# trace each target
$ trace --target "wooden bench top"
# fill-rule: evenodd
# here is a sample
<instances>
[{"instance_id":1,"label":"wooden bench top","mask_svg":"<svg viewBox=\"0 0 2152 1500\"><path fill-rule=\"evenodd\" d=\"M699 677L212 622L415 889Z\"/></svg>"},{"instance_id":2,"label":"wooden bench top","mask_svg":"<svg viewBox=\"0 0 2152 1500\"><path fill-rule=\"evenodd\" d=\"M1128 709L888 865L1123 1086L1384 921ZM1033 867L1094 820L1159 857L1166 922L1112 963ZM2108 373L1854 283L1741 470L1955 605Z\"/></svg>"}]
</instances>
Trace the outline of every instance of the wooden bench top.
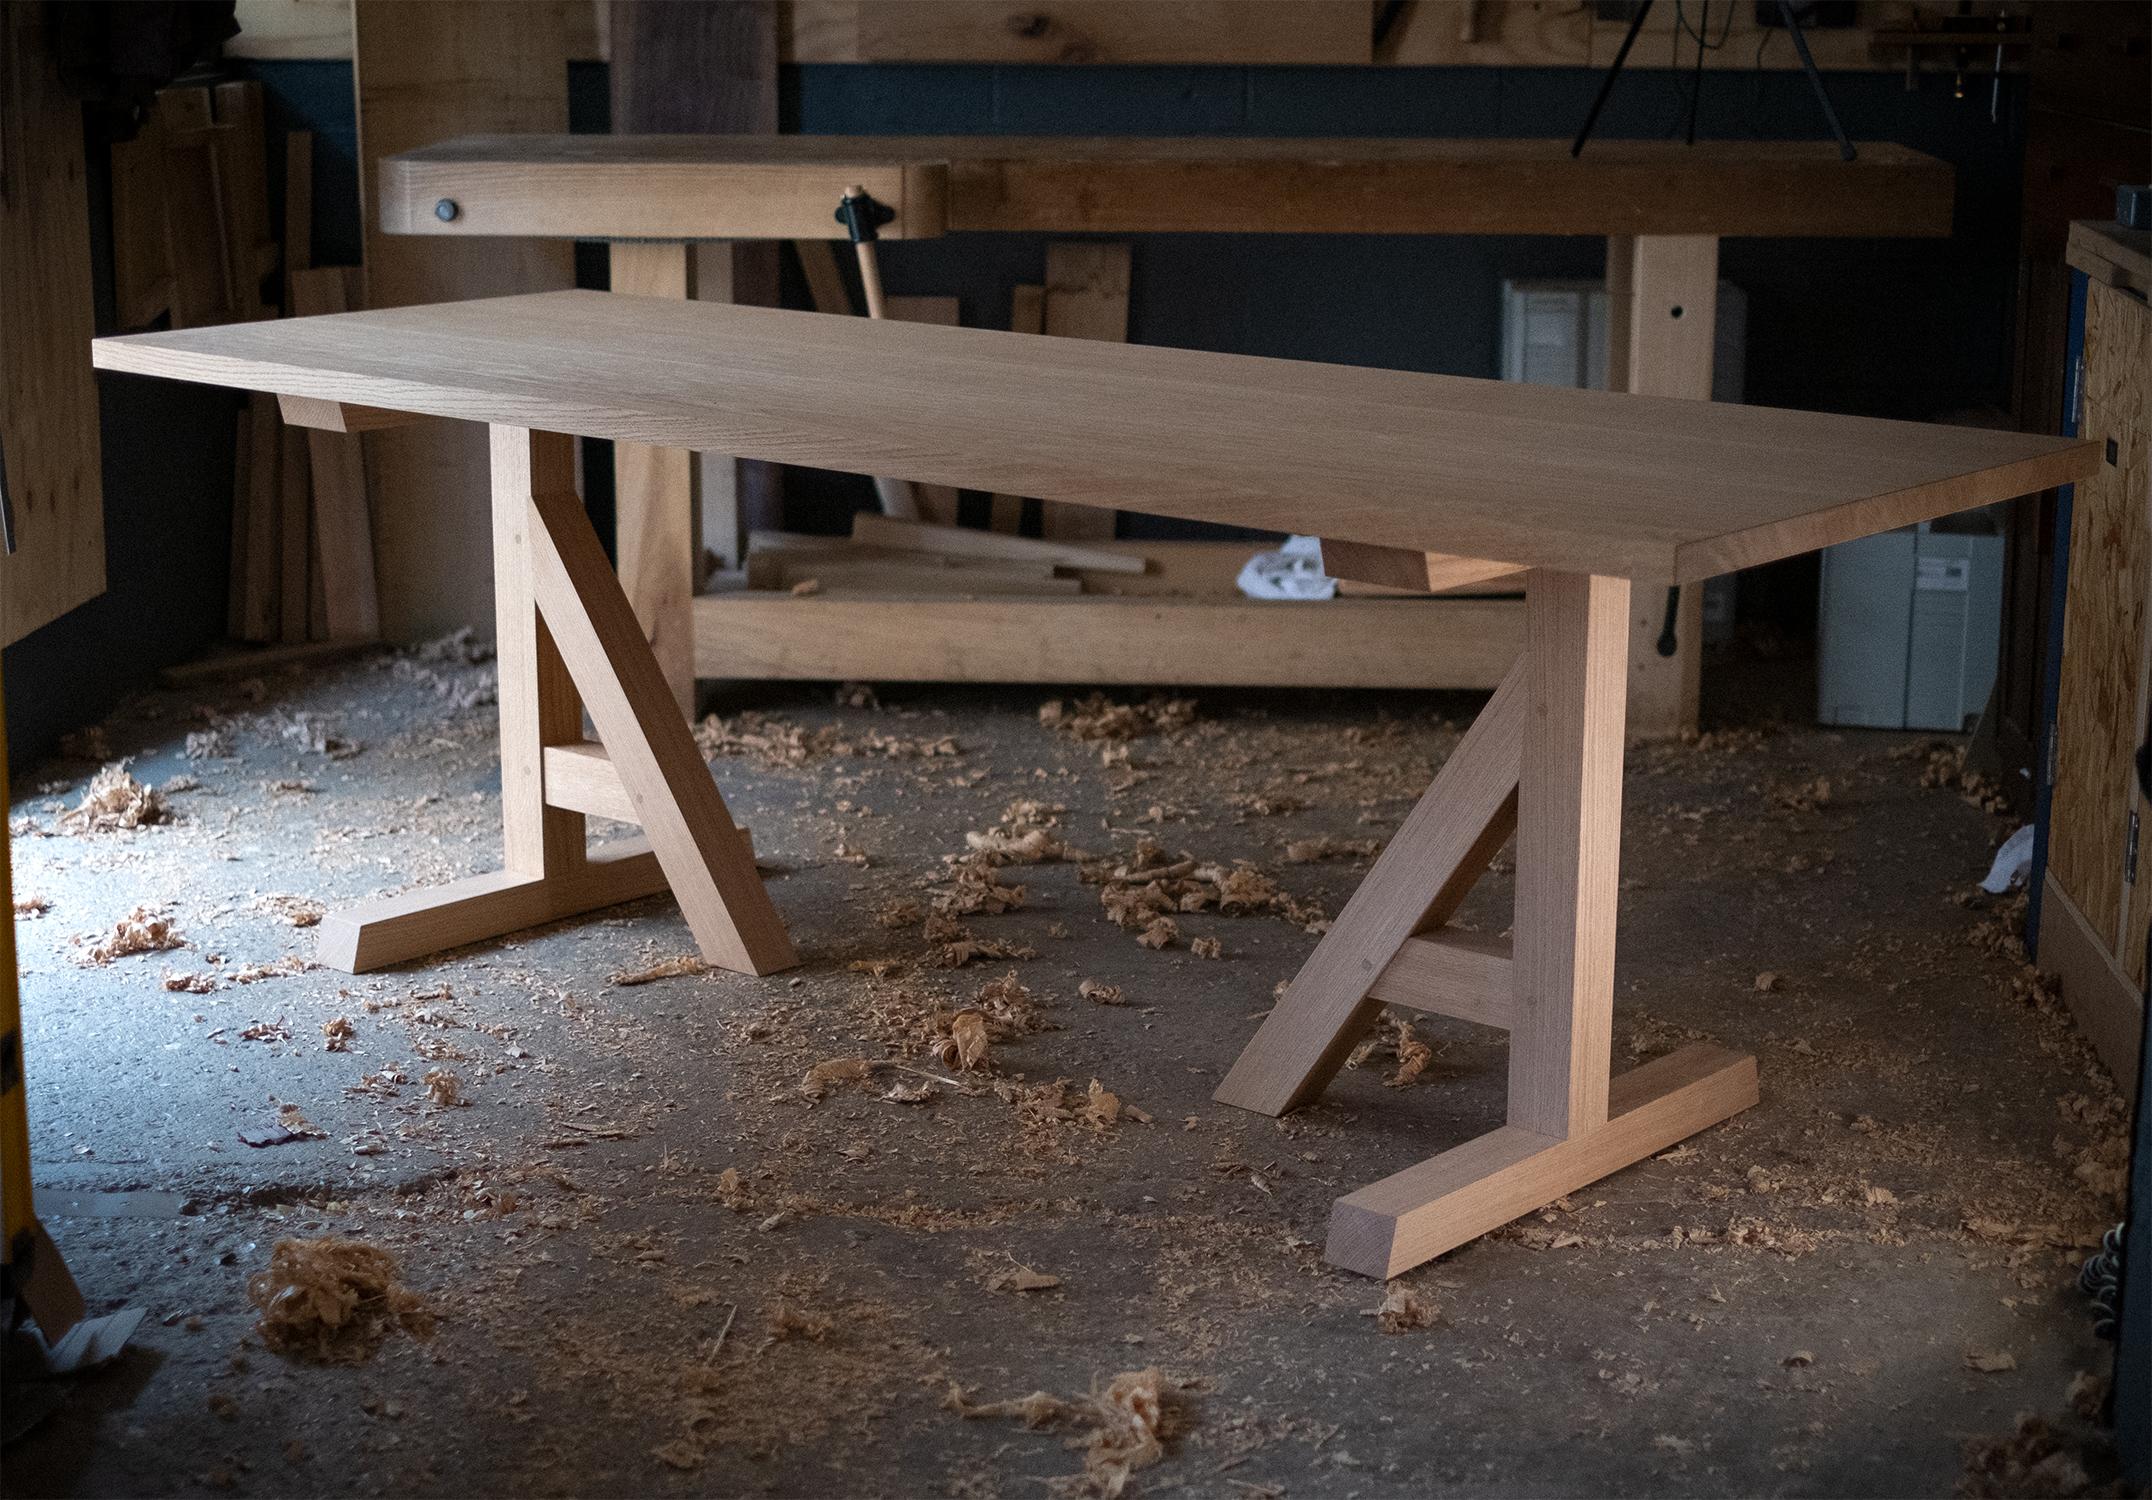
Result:
<instances>
[{"instance_id":1,"label":"wooden bench top","mask_svg":"<svg viewBox=\"0 0 2152 1500\"><path fill-rule=\"evenodd\" d=\"M97 339L98 368L482 422L690 449L1394 547L1659 582L1701 578L2083 478L2100 460L2095 444L2005 432L705 303L565 292Z\"/></svg>"},{"instance_id":2,"label":"wooden bench top","mask_svg":"<svg viewBox=\"0 0 2152 1500\"><path fill-rule=\"evenodd\" d=\"M461 137L381 160L380 221L392 233L601 238L838 238L834 207L855 183L898 213L885 236L920 239L951 231L1288 233L1942 237L1951 232L1953 175L1949 164L1893 143L1868 143L1846 164L1828 142L1594 141L1578 159L1559 141L1200 137L1180 138L507 135Z\"/></svg>"}]
</instances>

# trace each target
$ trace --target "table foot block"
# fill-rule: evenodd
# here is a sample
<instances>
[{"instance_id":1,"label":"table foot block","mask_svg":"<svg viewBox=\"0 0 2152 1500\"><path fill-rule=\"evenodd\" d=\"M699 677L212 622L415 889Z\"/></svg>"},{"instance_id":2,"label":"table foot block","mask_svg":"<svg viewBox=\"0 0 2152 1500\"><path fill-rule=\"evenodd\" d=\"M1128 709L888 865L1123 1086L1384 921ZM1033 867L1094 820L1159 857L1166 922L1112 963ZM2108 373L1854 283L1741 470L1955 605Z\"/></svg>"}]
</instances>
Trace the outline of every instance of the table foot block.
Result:
<instances>
[{"instance_id":1,"label":"table foot block","mask_svg":"<svg viewBox=\"0 0 2152 1500\"><path fill-rule=\"evenodd\" d=\"M560 875L536 876L499 871L381 899L327 915L322 922L316 958L327 967L357 973L669 890L666 878L644 840L632 838L593 852L581 867Z\"/></svg>"},{"instance_id":2,"label":"table foot block","mask_svg":"<svg viewBox=\"0 0 2152 1500\"><path fill-rule=\"evenodd\" d=\"M1564 1140L1515 1126L1502 1127L1337 1200L1333 1210L1324 1258L1335 1265L1373 1277L1390 1278L1754 1105L1759 1100L1755 1059L1720 1047L1697 1043L1637 1068L1612 1080L1607 1123L1587 1133Z\"/></svg>"}]
</instances>

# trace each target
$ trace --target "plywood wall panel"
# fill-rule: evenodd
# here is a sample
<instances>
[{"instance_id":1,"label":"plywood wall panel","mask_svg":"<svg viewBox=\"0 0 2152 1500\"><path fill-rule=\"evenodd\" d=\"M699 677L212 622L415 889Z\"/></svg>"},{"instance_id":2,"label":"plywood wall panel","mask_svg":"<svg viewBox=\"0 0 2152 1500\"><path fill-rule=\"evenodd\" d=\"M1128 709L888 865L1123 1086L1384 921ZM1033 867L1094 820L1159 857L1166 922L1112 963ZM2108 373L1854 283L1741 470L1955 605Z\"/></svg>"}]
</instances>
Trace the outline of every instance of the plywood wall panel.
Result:
<instances>
[{"instance_id":1,"label":"plywood wall panel","mask_svg":"<svg viewBox=\"0 0 2152 1500\"><path fill-rule=\"evenodd\" d=\"M97 384L90 361L90 340L95 335L81 109L60 86L45 39L45 6L0 5L0 140L5 142L5 193L0 195L0 433L19 546L14 556L0 555L0 646L10 643L103 591L105 586L103 508Z\"/></svg>"},{"instance_id":2,"label":"plywood wall panel","mask_svg":"<svg viewBox=\"0 0 2152 1500\"><path fill-rule=\"evenodd\" d=\"M2148 470L2143 394L2152 313L2126 293L2093 284L2088 291L2085 345L2086 392L2081 435L2111 447L2113 458L2075 489L2056 736L2056 785L2050 829L2050 872L2111 952L2127 966L2126 937L2143 919L2124 877L2130 809L2136 802L2133 756L2142 734L2148 590L2152 582L2152 470ZM2140 887L2147 878L2140 851Z\"/></svg>"}]
</instances>

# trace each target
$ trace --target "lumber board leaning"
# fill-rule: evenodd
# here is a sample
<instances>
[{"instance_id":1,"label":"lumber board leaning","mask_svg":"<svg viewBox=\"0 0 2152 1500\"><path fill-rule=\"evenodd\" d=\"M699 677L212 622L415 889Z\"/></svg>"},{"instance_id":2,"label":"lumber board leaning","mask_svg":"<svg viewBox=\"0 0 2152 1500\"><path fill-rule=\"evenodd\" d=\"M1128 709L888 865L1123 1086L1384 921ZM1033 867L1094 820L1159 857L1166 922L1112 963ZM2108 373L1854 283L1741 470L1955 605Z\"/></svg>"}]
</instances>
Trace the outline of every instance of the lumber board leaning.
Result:
<instances>
[{"instance_id":1,"label":"lumber board leaning","mask_svg":"<svg viewBox=\"0 0 2152 1500\"><path fill-rule=\"evenodd\" d=\"M568 120L566 5L471 5L452 0L357 0L350 7L364 228L365 304L374 308L420 307L459 297L491 297L574 285L572 246L549 241L446 246L409 239L391 231L380 215L381 158L455 134L476 131L566 131ZM381 627L391 640L424 639L466 626L485 631L491 624L485 436L461 425L419 424L366 437L367 473L378 560Z\"/></svg>"},{"instance_id":2,"label":"lumber board leaning","mask_svg":"<svg viewBox=\"0 0 2152 1500\"><path fill-rule=\"evenodd\" d=\"M1044 309L1045 289L1043 285L1019 284L1011 288L1010 332L1038 335L1044 333ZM989 499L989 526L994 532L1013 535L1021 531L1024 500L1023 496L995 493Z\"/></svg>"},{"instance_id":3,"label":"lumber board leaning","mask_svg":"<svg viewBox=\"0 0 2152 1500\"><path fill-rule=\"evenodd\" d=\"M382 162L380 216L388 232L432 236L828 238L830 212L846 186L858 183L899 212L882 234L896 239L959 231L1088 234L1239 232L1446 235L1693 235L1797 237L1944 237L1952 230L1953 170L1946 162L1889 142L1860 142L1856 162L1841 162L1831 142L1596 141L1581 158L1570 157L1567 141L1208 137L1137 138L674 135L475 135L449 139L446 133ZM464 208L452 221L434 215L443 196Z\"/></svg>"},{"instance_id":4,"label":"lumber board leaning","mask_svg":"<svg viewBox=\"0 0 2152 1500\"><path fill-rule=\"evenodd\" d=\"M1042 331L1048 336L1120 343L1127 340L1132 260L1131 247L1126 243L1076 242L1060 241L1046 246ZM1111 511L1065 505L1048 500L1042 504L1042 531L1047 538L1070 540L1113 539L1116 522Z\"/></svg>"},{"instance_id":5,"label":"lumber board leaning","mask_svg":"<svg viewBox=\"0 0 2152 1500\"><path fill-rule=\"evenodd\" d=\"M688 602L694 594L700 527L696 504L698 484L696 455L680 447L622 442L615 447L615 552L619 578L682 715L692 715L694 694L692 648L688 633ZM694 296L691 246L673 242L622 243L608 247L613 292L682 301Z\"/></svg>"},{"instance_id":6,"label":"lumber board leaning","mask_svg":"<svg viewBox=\"0 0 2152 1500\"><path fill-rule=\"evenodd\" d=\"M886 317L902 322L930 324L947 327L961 326L961 300L951 296L891 296L886 299ZM957 523L960 497L956 486L921 484L912 487L919 519L952 529Z\"/></svg>"},{"instance_id":7,"label":"lumber board leaning","mask_svg":"<svg viewBox=\"0 0 2152 1500\"><path fill-rule=\"evenodd\" d=\"M1312 496L1323 497L1323 529L1336 538L1661 583L1694 579L2083 478L2101 461L2099 444L2024 434L1099 342L827 316L803 312L570 291L97 340L99 367L454 417L870 473L1287 532L1307 523ZM852 371L902 368L904 379L861 382Z\"/></svg>"},{"instance_id":8,"label":"lumber board leaning","mask_svg":"<svg viewBox=\"0 0 2152 1500\"><path fill-rule=\"evenodd\" d=\"M305 432L310 468L316 562L320 570L328 639L363 640L379 637L381 621L376 579L373 531L360 438L348 430L326 430L316 425ZM295 272L290 279L293 305L300 316L332 315L346 311L346 283L342 267L321 267Z\"/></svg>"}]
</instances>

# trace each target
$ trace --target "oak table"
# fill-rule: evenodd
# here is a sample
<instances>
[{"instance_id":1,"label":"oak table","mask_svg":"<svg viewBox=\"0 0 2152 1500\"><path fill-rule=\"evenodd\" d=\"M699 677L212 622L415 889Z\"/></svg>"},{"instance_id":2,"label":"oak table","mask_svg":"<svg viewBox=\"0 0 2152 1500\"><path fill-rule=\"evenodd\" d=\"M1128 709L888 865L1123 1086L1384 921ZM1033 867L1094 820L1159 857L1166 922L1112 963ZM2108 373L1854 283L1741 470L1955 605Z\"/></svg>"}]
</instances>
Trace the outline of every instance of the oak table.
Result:
<instances>
[{"instance_id":1,"label":"oak table","mask_svg":"<svg viewBox=\"0 0 2152 1500\"><path fill-rule=\"evenodd\" d=\"M521 236L612 240L613 290L728 301L692 240L833 238L835 204L855 185L894 213L881 236L913 240L965 232L1103 234L1236 232L1606 237L1610 293L1609 385L1635 393L1710 398L1721 237L1940 237L1951 233L1953 178L1948 164L1892 143L1868 143L1846 164L1830 142L1593 142L1580 159L1555 140L534 135L460 137L381 161L379 219L386 232L450 237ZM1200 649L1200 638L1245 643L1252 628L1277 643L1254 682L1333 686L1491 687L1486 663L1509 655L1521 637L1521 606L1506 598L1391 605L1359 599L1254 614L1231 594L1235 557L1214 578L1223 598L1151 598L1141 610L1075 601L823 599L821 627L803 634L789 605L748 589L697 596L696 473L683 455L636 448L617 459L620 574L679 700L689 706L696 675L889 679L1068 680L1218 684L1248 681L1245 649ZM1631 730L1659 736L1695 726L1700 678L1701 589L1680 597L1672 657L1659 654L1668 598L1639 593L1631 623ZM1387 662L1364 641L1410 629L1421 649ZM1153 511L1140 485L1122 498L1124 508ZM1176 562L1194 575L1207 554L1198 546Z\"/></svg>"},{"instance_id":2,"label":"oak table","mask_svg":"<svg viewBox=\"0 0 2152 1500\"><path fill-rule=\"evenodd\" d=\"M491 426L505 859L501 873L382 900L324 919L323 961L364 969L671 887L708 962L760 975L794 962L791 946L573 490L572 434L996 490L1093 507L1142 503L1165 516L1322 534L1330 571L1383 584L1523 570L1524 642L1498 689L1222 1083L1219 1100L1274 1115L1316 1097L1384 1004L1461 1017L1510 1032L1508 1123L1338 1201L1326 1253L1337 1265L1390 1276L1755 1103L1755 1059L1701 1044L1609 1076L1631 588L1685 582L2083 478L2100 462L2099 445L2010 433L598 293L555 293L98 340L98 367L276 393L296 420L381 421L403 412ZM1507 942L1447 926L1466 892L1513 833L1517 844L1513 937ZM584 813L640 823L648 849L585 853ZM861 380L854 372L902 365L904 381Z\"/></svg>"}]
</instances>

